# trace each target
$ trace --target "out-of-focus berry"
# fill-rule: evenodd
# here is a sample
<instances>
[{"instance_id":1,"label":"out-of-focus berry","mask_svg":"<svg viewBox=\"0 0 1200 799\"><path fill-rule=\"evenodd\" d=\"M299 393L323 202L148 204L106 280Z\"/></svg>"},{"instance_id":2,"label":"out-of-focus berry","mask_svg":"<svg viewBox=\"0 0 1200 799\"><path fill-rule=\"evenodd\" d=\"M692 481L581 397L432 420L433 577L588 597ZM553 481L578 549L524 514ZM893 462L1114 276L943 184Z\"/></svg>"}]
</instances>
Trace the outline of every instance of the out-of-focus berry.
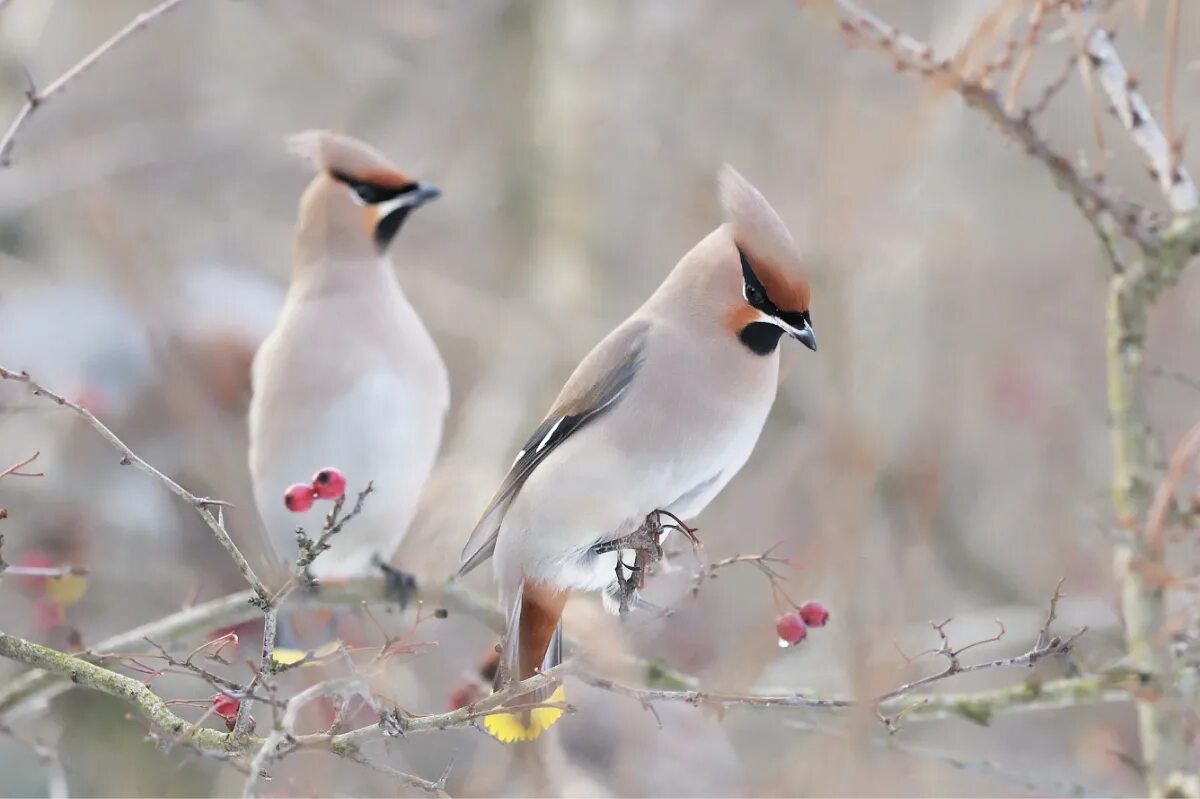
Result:
<instances>
[{"instance_id":1,"label":"out-of-focus berry","mask_svg":"<svg viewBox=\"0 0 1200 799\"><path fill-rule=\"evenodd\" d=\"M823 604L817 601L811 600L802 605L799 610L799 615L806 625L810 627L823 627L828 622L829 616L829 612Z\"/></svg>"},{"instance_id":2,"label":"out-of-focus berry","mask_svg":"<svg viewBox=\"0 0 1200 799\"><path fill-rule=\"evenodd\" d=\"M793 646L804 640L807 634L807 627L799 612L791 612L782 616L777 620L776 629L781 647Z\"/></svg>"},{"instance_id":3,"label":"out-of-focus berry","mask_svg":"<svg viewBox=\"0 0 1200 799\"><path fill-rule=\"evenodd\" d=\"M212 700L214 712L222 718L228 720L236 718L240 708L240 700L223 693L218 693L213 696Z\"/></svg>"}]
</instances>

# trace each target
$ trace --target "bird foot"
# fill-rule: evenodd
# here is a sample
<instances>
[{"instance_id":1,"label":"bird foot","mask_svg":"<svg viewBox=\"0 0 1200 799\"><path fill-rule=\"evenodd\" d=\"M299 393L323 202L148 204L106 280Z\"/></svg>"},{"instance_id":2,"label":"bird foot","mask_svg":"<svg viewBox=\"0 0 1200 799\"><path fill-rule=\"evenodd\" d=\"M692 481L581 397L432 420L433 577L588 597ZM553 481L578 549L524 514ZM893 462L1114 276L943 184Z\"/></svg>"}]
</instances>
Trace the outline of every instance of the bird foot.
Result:
<instances>
[{"instance_id":1,"label":"bird foot","mask_svg":"<svg viewBox=\"0 0 1200 799\"><path fill-rule=\"evenodd\" d=\"M659 509L648 515L647 520L654 516L660 537L668 530L675 530L688 538L694 548L703 547L697 535L698 529L689 525L672 512ZM663 524L662 519L663 515L672 521L668 524Z\"/></svg>"},{"instance_id":2,"label":"bird foot","mask_svg":"<svg viewBox=\"0 0 1200 799\"><path fill-rule=\"evenodd\" d=\"M383 572L385 584L385 594L388 599L397 603L401 609L405 608L411 600L417 593L418 588L416 579L413 575L395 568L377 556L374 560L375 565Z\"/></svg>"},{"instance_id":3,"label":"bird foot","mask_svg":"<svg viewBox=\"0 0 1200 799\"><path fill-rule=\"evenodd\" d=\"M595 545L592 550L596 555L632 549L634 553L634 563L628 566L620 556L615 568L616 576L613 600L617 603L621 615L642 604L637 594L644 586L647 573L651 564L661 561L663 557L661 538L667 529L676 529L686 535L698 546L698 541L694 536L695 531L669 512L656 510L647 515L642 524L635 530L627 535ZM663 525L662 515L669 517L675 524Z\"/></svg>"},{"instance_id":4,"label":"bird foot","mask_svg":"<svg viewBox=\"0 0 1200 799\"><path fill-rule=\"evenodd\" d=\"M664 528L657 518L658 510L647 516L641 525L634 531L624 536L614 539L601 542L592 547L592 551L598 555L621 550L632 550L639 554L647 555L650 562L662 559L663 552L660 541Z\"/></svg>"}]
</instances>

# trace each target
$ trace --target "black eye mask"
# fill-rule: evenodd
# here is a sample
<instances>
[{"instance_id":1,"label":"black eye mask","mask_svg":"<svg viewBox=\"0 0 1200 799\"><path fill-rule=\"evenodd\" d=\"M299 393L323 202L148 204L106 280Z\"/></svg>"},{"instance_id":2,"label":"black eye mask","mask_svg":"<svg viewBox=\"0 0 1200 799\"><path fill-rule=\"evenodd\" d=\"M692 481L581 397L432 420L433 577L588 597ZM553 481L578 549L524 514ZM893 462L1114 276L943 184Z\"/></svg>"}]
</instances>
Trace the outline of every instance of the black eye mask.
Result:
<instances>
[{"instance_id":1,"label":"black eye mask","mask_svg":"<svg viewBox=\"0 0 1200 799\"><path fill-rule=\"evenodd\" d=\"M755 273L745 253L739 247L738 251L743 275L743 293L748 305L769 316L778 319L795 329L802 330L811 326L809 311L783 311L771 301L764 286ZM768 354L774 350L783 332L781 328L768 322L759 321L752 323L741 331L740 338L751 350L759 354Z\"/></svg>"},{"instance_id":2,"label":"black eye mask","mask_svg":"<svg viewBox=\"0 0 1200 799\"><path fill-rule=\"evenodd\" d=\"M333 178L349 186L365 204L373 205L388 201L400 196L418 189L418 183L410 182L398 187L381 185L365 181L358 180L342 172L334 171L330 173Z\"/></svg>"}]
</instances>

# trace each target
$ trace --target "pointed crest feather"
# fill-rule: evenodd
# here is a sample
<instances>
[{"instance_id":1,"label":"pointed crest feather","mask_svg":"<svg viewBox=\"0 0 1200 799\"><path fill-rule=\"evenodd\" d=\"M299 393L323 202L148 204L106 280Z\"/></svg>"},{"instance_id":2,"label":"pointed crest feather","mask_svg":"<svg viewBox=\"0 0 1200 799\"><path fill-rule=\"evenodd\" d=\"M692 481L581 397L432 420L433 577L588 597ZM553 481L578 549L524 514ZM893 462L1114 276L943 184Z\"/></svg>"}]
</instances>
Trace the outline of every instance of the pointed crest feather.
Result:
<instances>
[{"instance_id":1,"label":"pointed crest feather","mask_svg":"<svg viewBox=\"0 0 1200 799\"><path fill-rule=\"evenodd\" d=\"M718 175L718 194L735 242L752 263L756 272L765 285L774 302L786 310L808 310L810 291L796 243L781 218L760 192L731 166L725 165Z\"/></svg>"},{"instance_id":2,"label":"pointed crest feather","mask_svg":"<svg viewBox=\"0 0 1200 799\"><path fill-rule=\"evenodd\" d=\"M297 133L287 137L286 142L288 151L310 162L317 171L341 172L356 178L366 179L385 185L399 185L409 182L409 178L376 149L369 145L352 137L325 130L314 129Z\"/></svg>"},{"instance_id":3,"label":"pointed crest feather","mask_svg":"<svg viewBox=\"0 0 1200 799\"><path fill-rule=\"evenodd\" d=\"M735 239L745 246L757 251L762 250L760 257L771 258L786 254L795 259L796 245L781 218L758 190L732 166L726 164L721 169L718 178L718 194L727 219L734 229Z\"/></svg>"}]
</instances>

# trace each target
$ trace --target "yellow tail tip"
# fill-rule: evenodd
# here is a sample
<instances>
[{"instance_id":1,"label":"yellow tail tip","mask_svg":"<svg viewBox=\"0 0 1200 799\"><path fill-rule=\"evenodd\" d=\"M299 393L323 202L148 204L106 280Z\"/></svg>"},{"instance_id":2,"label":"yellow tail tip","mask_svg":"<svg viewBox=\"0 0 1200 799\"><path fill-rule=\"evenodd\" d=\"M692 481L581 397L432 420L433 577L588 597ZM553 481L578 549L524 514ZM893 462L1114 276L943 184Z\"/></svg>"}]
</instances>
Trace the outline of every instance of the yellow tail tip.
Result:
<instances>
[{"instance_id":1,"label":"yellow tail tip","mask_svg":"<svg viewBox=\"0 0 1200 799\"><path fill-rule=\"evenodd\" d=\"M528 711L529 719L527 724L520 718L525 713L494 713L483 718L483 724L488 733L503 743L510 743L535 740L563 715L563 709L555 707L539 707ZM561 685L544 702L549 703L565 703L565 688Z\"/></svg>"},{"instance_id":2,"label":"yellow tail tip","mask_svg":"<svg viewBox=\"0 0 1200 799\"><path fill-rule=\"evenodd\" d=\"M302 663L301 667L320 665L320 661L336 653L340 646L340 641L331 641L314 650L303 650L277 647L272 652L272 660L281 665L290 666L308 658L313 662Z\"/></svg>"}]
</instances>

